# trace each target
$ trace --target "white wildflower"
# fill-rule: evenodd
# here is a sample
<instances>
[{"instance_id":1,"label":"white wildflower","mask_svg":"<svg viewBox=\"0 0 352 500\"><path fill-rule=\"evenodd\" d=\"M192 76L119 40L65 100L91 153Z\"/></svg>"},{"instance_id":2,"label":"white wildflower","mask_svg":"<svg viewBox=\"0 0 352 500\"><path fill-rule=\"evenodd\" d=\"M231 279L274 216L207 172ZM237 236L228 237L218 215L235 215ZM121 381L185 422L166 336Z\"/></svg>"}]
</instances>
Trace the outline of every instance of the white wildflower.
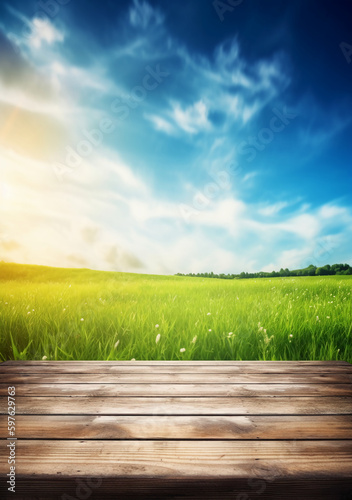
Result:
<instances>
[{"instance_id":1,"label":"white wildflower","mask_svg":"<svg viewBox=\"0 0 352 500\"><path fill-rule=\"evenodd\" d=\"M197 336L194 336L193 341L192 339L191 343L195 344L195 343L197 340Z\"/></svg>"},{"instance_id":2,"label":"white wildflower","mask_svg":"<svg viewBox=\"0 0 352 500\"><path fill-rule=\"evenodd\" d=\"M157 324L156 323L155 328L159 328L159 324Z\"/></svg>"},{"instance_id":3,"label":"white wildflower","mask_svg":"<svg viewBox=\"0 0 352 500\"><path fill-rule=\"evenodd\" d=\"M207 314L208 316L212 314L210 313L209 311Z\"/></svg>"},{"instance_id":4,"label":"white wildflower","mask_svg":"<svg viewBox=\"0 0 352 500\"><path fill-rule=\"evenodd\" d=\"M186 351L186 349L185 348L181 348L180 351L182 353Z\"/></svg>"},{"instance_id":5,"label":"white wildflower","mask_svg":"<svg viewBox=\"0 0 352 500\"><path fill-rule=\"evenodd\" d=\"M83 319L82 317L80 321L84 321L84 317Z\"/></svg>"},{"instance_id":6,"label":"white wildflower","mask_svg":"<svg viewBox=\"0 0 352 500\"><path fill-rule=\"evenodd\" d=\"M264 341L267 345L274 337L273 334L270 338L266 335L265 334Z\"/></svg>"},{"instance_id":7,"label":"white wildflower","mask_svg":"<svg viewBox=\"0 0 352 500\"><path fill-rule=\"evenodd\" d=\"M114 343L114 348L117 348L119 344L120 340L117 340L115 344Z\"/></svg>"},{"instance_id":8,"label":"white wildflower","mask_svg":"<svg viewBox=\"0 0 352 500\"><path fill-rule=\"evenodd\" d=\"M156 337L156 341L155 339L156 345L160 340L160 335L159 333Z\"/></svg>"},{"instance_id":9,"label":"white wildflower","mask_svg":"<svg viewBox=\"0 0 352 500\"><path fill-rule=\"evenodd\" d=\"M47 360L47 356L43 356L42 359L43 360Z\"/></svg>"}]
</instances>

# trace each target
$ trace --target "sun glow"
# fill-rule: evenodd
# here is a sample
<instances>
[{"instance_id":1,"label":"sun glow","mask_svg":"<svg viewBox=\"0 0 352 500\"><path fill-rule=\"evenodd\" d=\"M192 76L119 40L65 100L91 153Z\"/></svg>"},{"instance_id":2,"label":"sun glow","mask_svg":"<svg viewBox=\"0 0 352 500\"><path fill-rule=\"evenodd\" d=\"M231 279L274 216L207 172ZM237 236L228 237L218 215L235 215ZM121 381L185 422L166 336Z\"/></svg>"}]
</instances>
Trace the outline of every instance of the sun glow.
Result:
<instances>
[{"instance_id":1,"label":"sun glow","mask_svg":"<svg viewBox=\"0 0 352 500\"><path fill-rule=\"evenodd\" d=\"M7 201L13 198L13 191L11 187L8 184L2 183L0 186L1 199L4 201Z\"/></svg>"}]
</instances>

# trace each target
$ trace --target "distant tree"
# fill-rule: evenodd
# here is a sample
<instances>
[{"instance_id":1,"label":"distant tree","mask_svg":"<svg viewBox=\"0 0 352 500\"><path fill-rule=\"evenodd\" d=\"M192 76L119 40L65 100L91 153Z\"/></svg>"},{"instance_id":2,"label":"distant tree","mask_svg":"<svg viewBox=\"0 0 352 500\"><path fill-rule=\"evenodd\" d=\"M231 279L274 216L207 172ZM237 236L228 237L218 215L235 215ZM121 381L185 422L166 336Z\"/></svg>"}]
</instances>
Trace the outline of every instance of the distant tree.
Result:
<instances>
[{"instance_id":1,"label":"distant tree","mask_svg":"<svg viewBox=\"0 0 352 500\"><path fill-rule=\"evenodd\" d=\"M316 275L322 276L323 275L328 275L329 273L330 272L326 269L325 265L324 267L318 267L316 270Z\"/></svg>"},{"instance_id":2,"label":"distant tree","mask_svg":"<svg viewBox=\"0 0 352 500\"><path fill-rule=\"evenodd\" d=\"M326 275L334 274L331 269L331 267L328 263L327 265L323 266L323 268L325 271Z\"/></svg>"},{"instance_id":3,"label":"distant tree","mask_svg":"<svg viewBox=\"0 0 352 500\"><path fill-rule=\"evenodd\" d=\"M308 275L310 276L314 276L317 268L315 267L317 266L311 265L307 267L308 271Z\"/></svg>"},{"instance_id":4,"label":"distant tree","mask_svg":"<svg viewBox=\"0 0 352 500\"><path fill-rule=\"evenodd\" d=\"M287 268L282 268L278 271L266 272L262 271L254 273L242 272L239 274L232 274L228 273L214 274L213 272L197 273L198 274L191 273L187 274L179 273L175 274L178 276L199 277L205 278L226 279L270 278L293 276L310 276L341 275L352 275L352 267L348 264L334 264L330 266L329 264L319 267L310 264L308 267L291 271Z\"/></svg>"}]
</instances>

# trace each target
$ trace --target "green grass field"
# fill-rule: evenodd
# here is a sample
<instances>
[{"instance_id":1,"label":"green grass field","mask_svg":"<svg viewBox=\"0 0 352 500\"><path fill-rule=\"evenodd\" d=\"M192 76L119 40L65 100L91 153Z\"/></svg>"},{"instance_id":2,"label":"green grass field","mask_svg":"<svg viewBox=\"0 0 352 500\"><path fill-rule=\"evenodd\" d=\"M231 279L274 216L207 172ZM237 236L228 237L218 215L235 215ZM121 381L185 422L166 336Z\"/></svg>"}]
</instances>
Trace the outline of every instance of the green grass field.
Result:
<instances>
[{"instance_id":1,"label":"green grass field","mask_svg":"<svg viewBox=\"0 0 352 500\"><path fill-rule=\"evenodd\" d=\"M2 359L38 360L46 356L48 360L188 360L343 360L352 362L352 276L305 277L239 280L226 280L100 272L87 270L63 269L0 263L0 354Z\"/></svg>"}]
</instances>

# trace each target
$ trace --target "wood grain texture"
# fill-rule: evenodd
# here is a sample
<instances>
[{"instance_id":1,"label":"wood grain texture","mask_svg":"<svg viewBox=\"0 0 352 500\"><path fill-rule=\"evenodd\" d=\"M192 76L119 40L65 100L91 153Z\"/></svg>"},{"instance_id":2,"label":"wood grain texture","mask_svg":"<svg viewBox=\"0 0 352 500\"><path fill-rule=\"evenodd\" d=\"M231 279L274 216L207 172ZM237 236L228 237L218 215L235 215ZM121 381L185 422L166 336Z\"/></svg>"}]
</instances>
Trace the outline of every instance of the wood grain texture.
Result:
<instances>
[{"instance_id":1,"label":"wood grain texture","mask_svg":"<svg viewBox=\"0 0 352 500\"><path fill-rule=\"evenodd\" d=\"M150 361L92 362L84 361L62 362L38 361L28 362L10 361L0 364L0 475L5 478L8 471L7 387L12 384L16 389L16 494L7 492L5 481L0 481L0 497L30 500L109 499L218 499L247 500L253 499L352 500L352 366L344 362L276 362L238 361L184 362Z\"/></svg>"},{"instance_id":2,"label":"wood grain texture","mask_svg":"<svg viewBox=\"0 0 352 500\"><path fill-rule=\"evenodd\" d=\"M307 440L352 439L352 415L335 415L293 416L289 415L271 416L239 416L235 417L222 415L216 416L160 416L156 415L124 416L70 415L17 415L16 420L17 435L26 439L162 439L194 439L221 440L228 439L279 440L290 439ZM0 438L7 438L7 416L0 416Z\"/></svg>"},{"instance_id":3,"label":"wood grain texture","mask_svg":"<svg viewBox=\"0 0 352 500\"><path fill-rule=\"evenodd\" d=\"M201 373L151 373L146 373L77 373L73 374L69 373L52 373L48 374L28 373L18 374L0 373L0 383L13 384L36 384L40 383L53 384L78 383L81 384L111 384L120 383L139 384L143 383L152 384L160 383L177 384L190 384L205 383L226 384L230 383L239 384L338 384L352 384L352 375L344 373L319 374L311 373L278 374L262 373L240 373L236 374L220 373L207 373L206 376Z\"/></svg>"},{"instance_id":4,"label":"wood grain texture","mask_svg":"<svg viewBox=\"0 0 352 500\"><path fill-rule=\"evenodd\" d=\"M236 478L259 477L266 479L277 477L304 477L308 471L311 476L317 475L322 478L343 478L352 480L352 445L350 440L290 441L198 441L179 440L175 441L141 441L125 440L93 441L81 440L77 441L59 440L18 440L16 447L17 463L20 473L24 475L38 474L47 475L60 473L65 476L88 477L118 476L197 477L229 477ZM1 440L0 445L0 474L6 474L7 468L5 445L7 441Z\"/></svg>"},{"instance_id":5,"label":"wood grain texture","mask_svg":"<svg viewBox=\"0 0 352 500\"><path fill-rule=\"evenodd\" d=\"M94 397L127 397L131 396L138 397L152 397L162 396L191 397L206 396L231 398L236 397L293 396L299 397L310 396L352 396L352 384L247 384L211 384L206 382L201 384L112 384L40 384L18 385L16 389L17 396L64 396L69 395L73 397L81 396ZM9 383L0 385L0 396L6 396Z\"/></svg>"},{"instance_id":6,"label":"wood grain texture","mask_svg":"<svg viewBox=\"0 0 352 500\"><path fill-rule=\"evenodd\" d=\"M279 415L319 415L352 414L352 397L257 397L259 398L233 397L229 398L199 397L107 397L34 397L16 397L16 415L32 414L87 415L146 415ZM7 397L0 397L0 414L5 414L7 410Z\"/></svg>"}]
</instances>

